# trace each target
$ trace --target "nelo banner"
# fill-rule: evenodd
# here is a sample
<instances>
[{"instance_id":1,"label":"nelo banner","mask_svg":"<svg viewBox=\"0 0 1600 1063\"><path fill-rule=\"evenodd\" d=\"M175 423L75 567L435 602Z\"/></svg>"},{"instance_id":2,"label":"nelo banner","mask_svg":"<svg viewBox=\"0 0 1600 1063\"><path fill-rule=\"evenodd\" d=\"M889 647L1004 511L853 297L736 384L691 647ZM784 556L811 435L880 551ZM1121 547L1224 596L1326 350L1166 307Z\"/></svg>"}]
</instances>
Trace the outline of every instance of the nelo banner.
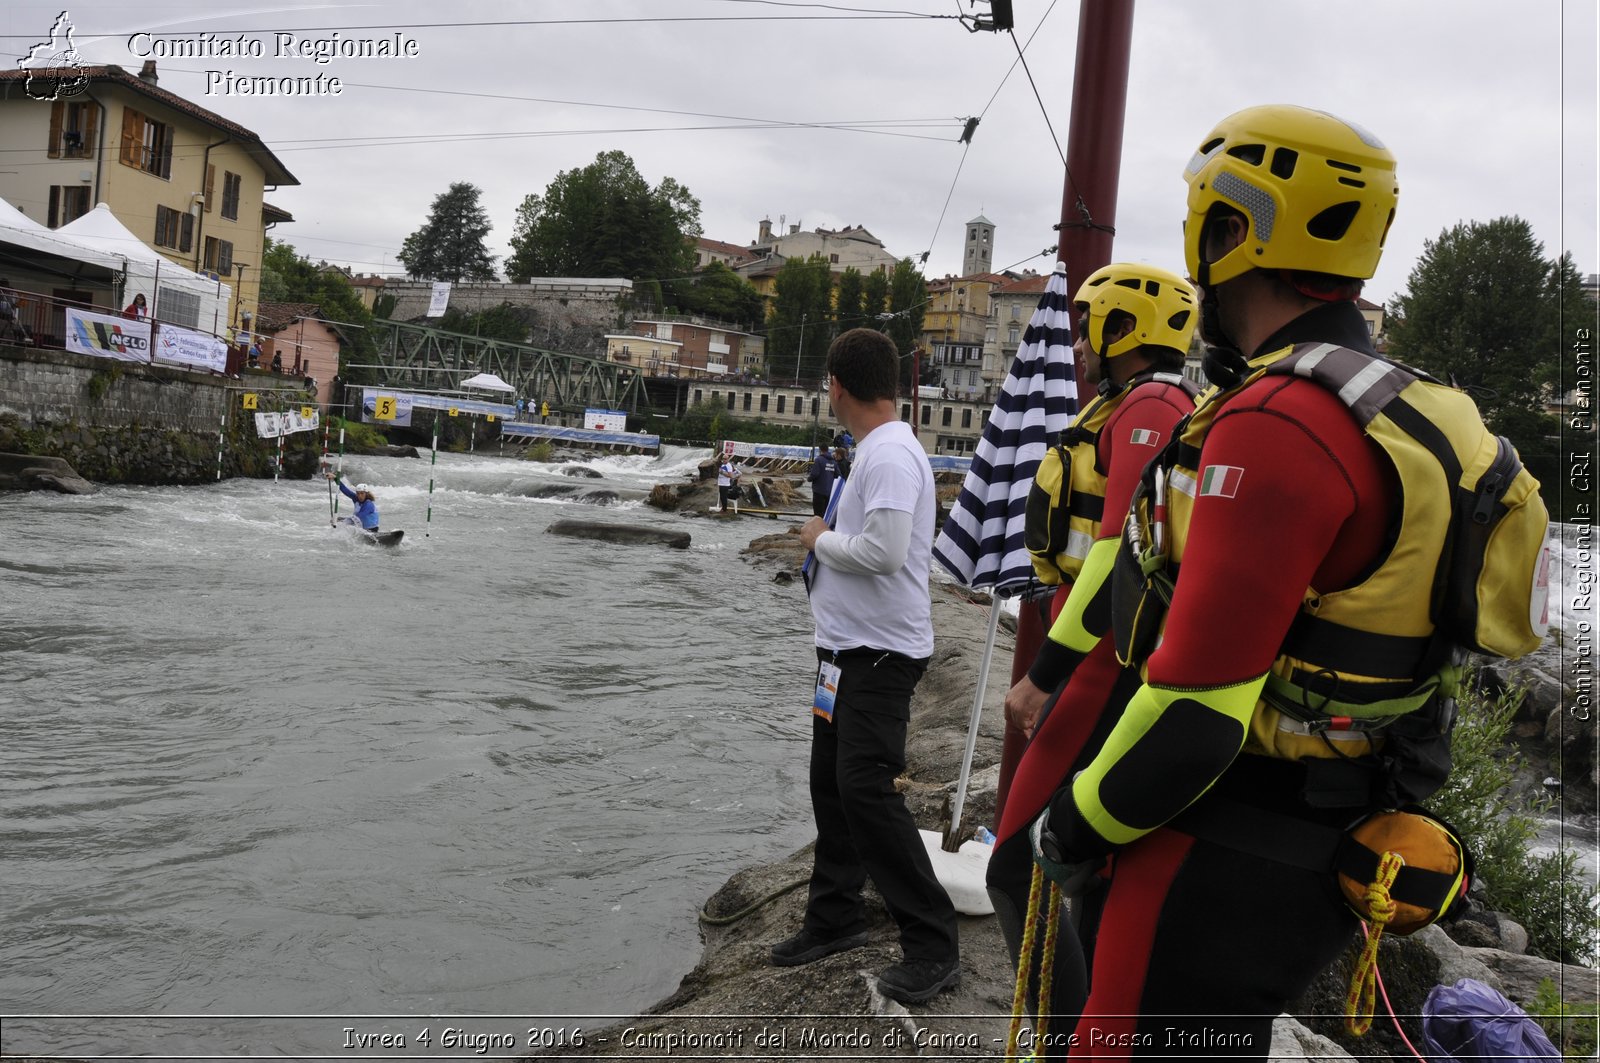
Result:
<instances>
[{"instance_id":1,"label":"nelo banner","mask_svg":"<svg viewBox=\"0 0 1600 1063\"><path fill-rule=\"evenodd\" d=\"M216 336L181 327L162 323L156 329L154 357L160 361L206 369L219 373L226 372L227 347L224 341Z\"/></svg>"},{"instance_id":2,"label":"nelo banner","mask_svg":"<svg viewBox=\"0 0 1600 1063\"><path fill-rule=\"evenodd\" d=\"M69 306L65 309L66 331L66 350L80 354L132 361L147 362L151 361L151 327L149 323L115 316L93 313Z\"/></svg>"}]
</instances>

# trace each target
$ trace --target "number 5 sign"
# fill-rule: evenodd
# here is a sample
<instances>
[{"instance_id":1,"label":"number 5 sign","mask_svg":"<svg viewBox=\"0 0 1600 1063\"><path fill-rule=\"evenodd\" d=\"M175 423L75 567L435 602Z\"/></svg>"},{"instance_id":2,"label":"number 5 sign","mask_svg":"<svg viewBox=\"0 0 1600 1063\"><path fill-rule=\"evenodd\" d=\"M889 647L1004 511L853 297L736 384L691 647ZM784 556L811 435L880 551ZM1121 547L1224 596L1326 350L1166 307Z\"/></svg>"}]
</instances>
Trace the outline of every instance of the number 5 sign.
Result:
<instances>
[{"instance_id":1,"label":"number 5 sign","mask_svg":"<svg viewBox=\"0 0 1600 1063\"><path fill-rule=\"evenodd\" d=\"M394 420L397 415L397 400L395 396L385 396L381 395L376 398L374 406L374 418L378 420Z\"/></svg>"}]
</instances>

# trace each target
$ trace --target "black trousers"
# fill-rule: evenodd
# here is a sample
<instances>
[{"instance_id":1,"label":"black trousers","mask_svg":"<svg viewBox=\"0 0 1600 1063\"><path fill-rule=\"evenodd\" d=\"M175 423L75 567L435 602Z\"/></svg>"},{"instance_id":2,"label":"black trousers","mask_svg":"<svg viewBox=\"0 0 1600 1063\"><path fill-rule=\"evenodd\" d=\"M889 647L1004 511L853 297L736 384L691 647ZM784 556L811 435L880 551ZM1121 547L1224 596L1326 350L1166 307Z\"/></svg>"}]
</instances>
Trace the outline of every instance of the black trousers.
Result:
<instances>
[{"instance_id":1,"label":"black trousers","mask_svg":"<svg viewBox=\"0 0 1600 1063\"><path fill-rule=\"evenodd\" d=\"M905 745L912 693L928 662L885 651L860 649L837 654L819 650L819 660L831 660L841 668L832 722L814 714L810 787L818 836L804 928L829 938L857 932L867 926L861 892L869 875L896 922L905 960L951 961L959 955L956 915L947 894L938 882L912 816L892 783L905 767Z\"/></svg>"}]
</instances>

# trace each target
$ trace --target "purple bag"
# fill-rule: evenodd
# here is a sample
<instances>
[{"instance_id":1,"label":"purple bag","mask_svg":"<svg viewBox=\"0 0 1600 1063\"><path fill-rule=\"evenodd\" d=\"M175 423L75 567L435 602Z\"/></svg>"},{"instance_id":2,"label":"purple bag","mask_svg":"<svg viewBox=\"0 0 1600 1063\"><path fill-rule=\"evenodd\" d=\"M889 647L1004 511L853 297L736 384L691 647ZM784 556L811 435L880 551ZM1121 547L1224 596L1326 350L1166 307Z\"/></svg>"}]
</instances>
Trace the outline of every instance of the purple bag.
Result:
<instances>
[{"instance_id":1,"label":"purple bag","mask_svg":"<svg viewBox=\"0 0 1600 1063\"><path fill-rule=\"evenodd\" d=\"M1486 984L1472 979L1461 979L1452 987L1434 986L1423 1004L1423 1038L1432 1063L1472 1063L1483 1060L1512 1061L1561 1060L1561 1055L1540 1026L1517 1005Z\"/></svg>"}]
</instances>

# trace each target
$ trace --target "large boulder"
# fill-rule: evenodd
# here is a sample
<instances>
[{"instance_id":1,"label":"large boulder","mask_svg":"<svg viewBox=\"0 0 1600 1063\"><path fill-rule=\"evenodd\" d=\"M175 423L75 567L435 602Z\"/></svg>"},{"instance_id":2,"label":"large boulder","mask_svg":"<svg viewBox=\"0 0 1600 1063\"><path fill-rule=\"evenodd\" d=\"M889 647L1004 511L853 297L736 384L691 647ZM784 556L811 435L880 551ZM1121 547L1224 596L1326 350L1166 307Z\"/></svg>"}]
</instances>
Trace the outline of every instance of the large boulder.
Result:
<instances>
[{"instance_id":1,"label":"large boulder","mask_svg":"<svg viewBox=\"0 0 1600 1063\"><path fill-rule=\"evenodd\" d=\"M692 541L689 533L651 527L569 519L555 521L547 529L547 533L624 544L657 544L679 549L687 549Z\"/></svg>"},{"instance_id":2,"label":"large boulder","mask_svg":"<svg viewBox=\"0 0 1600 1063\"><path fill-rule=\"evenodd\" d=\"M0 490L17 491L49 490L67 494L89 494L96 490L96 486L85 479L64 459L57 457L9 453L0 453Z\"/></svg>"}]
</instances>

